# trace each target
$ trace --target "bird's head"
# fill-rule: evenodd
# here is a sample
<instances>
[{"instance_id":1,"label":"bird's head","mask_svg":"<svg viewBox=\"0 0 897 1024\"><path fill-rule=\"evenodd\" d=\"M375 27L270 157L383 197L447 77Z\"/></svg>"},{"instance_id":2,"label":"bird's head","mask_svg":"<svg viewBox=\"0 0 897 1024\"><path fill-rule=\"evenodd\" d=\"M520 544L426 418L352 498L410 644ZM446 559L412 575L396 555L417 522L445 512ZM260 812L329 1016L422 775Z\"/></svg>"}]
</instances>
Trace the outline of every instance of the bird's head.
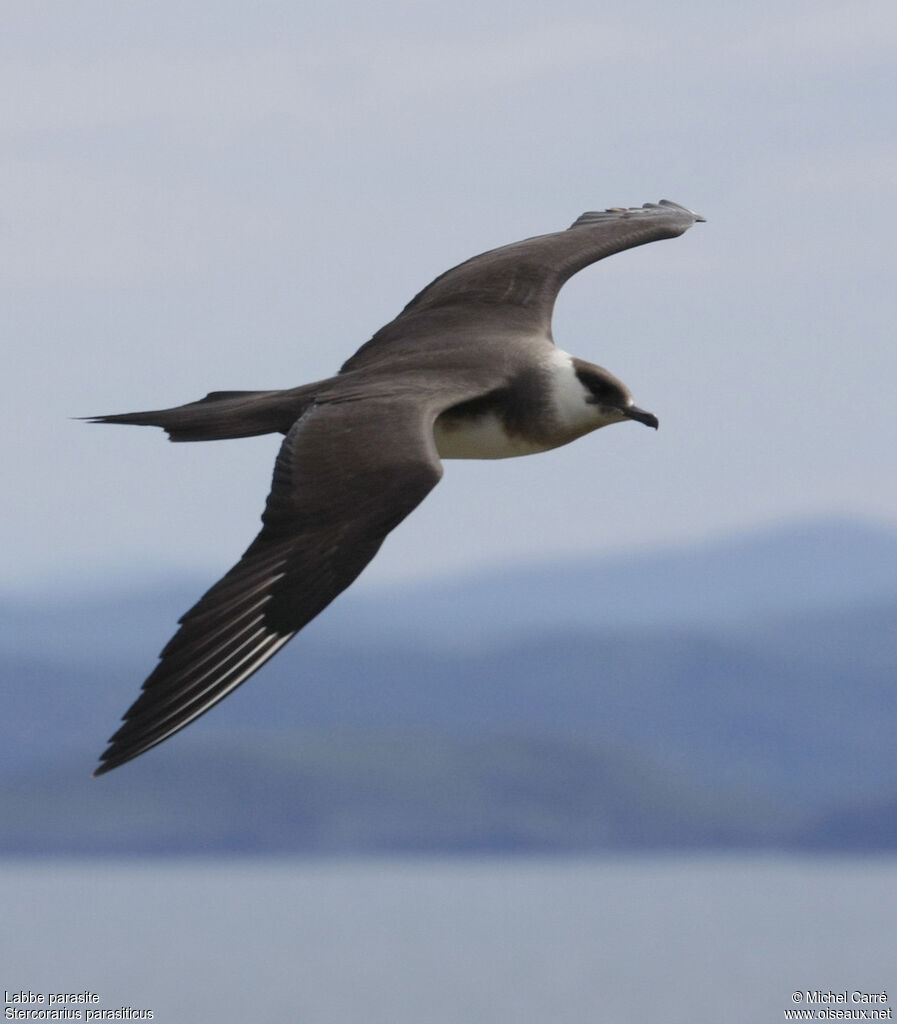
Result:
<instances>
[{"instance_id":1,"label":"bird's head","mask_svg":"<svg viewBox=\"0 0 897 1024\"><path fill-rule=\"evenodd\" d=\"M574 358L573 365L576 376L586 391L585 400L589 405L594 405L604 425L625 420L634 420L656 429L660 423L655 415L636 406L629 391L622 382L600 366Z\"/></svg>"}]
</instances>

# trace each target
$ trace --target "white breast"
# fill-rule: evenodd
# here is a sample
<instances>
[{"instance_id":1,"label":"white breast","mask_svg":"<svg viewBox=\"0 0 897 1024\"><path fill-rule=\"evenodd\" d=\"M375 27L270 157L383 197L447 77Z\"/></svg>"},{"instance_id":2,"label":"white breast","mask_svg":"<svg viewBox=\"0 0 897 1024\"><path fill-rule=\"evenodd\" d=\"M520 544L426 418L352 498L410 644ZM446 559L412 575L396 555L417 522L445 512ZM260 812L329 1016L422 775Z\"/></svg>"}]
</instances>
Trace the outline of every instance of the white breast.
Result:
<instances>
[{"instance_id":1,"label":"white breast","mask_svg":"<svg viewBox=\"0 0 897 1024\"><path fill-rule=\"evenodd\" d=\"M503 423L498 416L490 413L461 421L444 416L439 417L434 424L434 437L439 456L444 459L497 459L530 454L546 450L555 445L537 445L517 435L510 435L505 431Z\"/></svg>"}]
</instances>

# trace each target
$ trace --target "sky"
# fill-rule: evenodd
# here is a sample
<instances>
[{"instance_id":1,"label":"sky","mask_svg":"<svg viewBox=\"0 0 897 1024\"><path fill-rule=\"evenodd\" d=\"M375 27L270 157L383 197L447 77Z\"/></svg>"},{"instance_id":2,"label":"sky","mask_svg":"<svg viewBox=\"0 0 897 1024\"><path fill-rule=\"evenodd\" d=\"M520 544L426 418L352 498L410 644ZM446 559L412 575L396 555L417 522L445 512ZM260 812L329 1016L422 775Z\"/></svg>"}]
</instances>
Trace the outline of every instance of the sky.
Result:
<instances>
[{"instance_id":1,"label":"sky","mask_svg":"<svg viewBox=\"0 0 897 1024\"><path fill-rule=\"evenodd\" d=\"M845 514L897 526L894 416L897 202L897 7L889 0L799 3L531 2L385 3L40 2L4 6L0 36L0 326L5 374L3 472L6 544L0 589L49 591L166 573L223 572L256 534L280 437L173 446L158 429L84 425L72 417L177 405L215 390L290 387L327 376L439 272L487 248L566 227L583 211L671 198L707 217L683 237L619 254L580 273L560 294L553 330L561 347L610 369L662 423L656 434L635 423L612 426L556 451L524 459L448 464L443 482L389 540L364 576L367 586L566 555L685 543L790 520Z\"/></svg>"}]
</instances>

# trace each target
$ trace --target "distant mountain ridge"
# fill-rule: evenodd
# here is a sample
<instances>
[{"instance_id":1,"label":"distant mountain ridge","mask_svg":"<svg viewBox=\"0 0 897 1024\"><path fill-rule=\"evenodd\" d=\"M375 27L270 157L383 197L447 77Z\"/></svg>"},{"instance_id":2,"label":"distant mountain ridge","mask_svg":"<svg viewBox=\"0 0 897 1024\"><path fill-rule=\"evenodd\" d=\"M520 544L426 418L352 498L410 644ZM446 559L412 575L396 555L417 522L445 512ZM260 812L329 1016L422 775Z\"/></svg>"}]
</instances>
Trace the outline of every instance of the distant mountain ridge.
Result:
<instances>
[{"instance_id":1,"label":"distant mountain ridge","mask_svg":"<svg viewBox=\"0 0 897 1024\"><path fill-rule=\"evenodd\" d=\"M588 556L582 559L546 560L530 565L483 571L452 580L408 587L399 600L404 622L429 640L446 638L433 623L447 623L457 637L458 608L463 605L465 636L476 636L484 629L529 629L738 624L749 618L776 616L782 613L834 610L897 599L897 529L837 519L772 527L701 543L615 555Z\"/></svg>"},{"instance_id":2,"label":"distant mountain ridge","mask_svg":"<svg viewBox=\"0 0 897 1024\"><path fill-rule=\"evenodd\" d=\"M867 806L887 808L897 803L897 700L897 531L832 522L759 533L693 549L486 572L464 579L345 596L245 687L166 745L99 781L88 778L98 753L196 591L135 581L133 592L85 601L14 604L7 599L0 622L0 664L8 681L0 761L0 811L9 833L0 850L93 851L256 850L469 849L586 849L714 844L837 846ZM292 823L266 826L256 809L268 784ZM874 841L881 850L897 833L879 822ZM227 831L225 809L243 822ZM564 791L579 794L563 812ZM191 810L200 791L205 811Z\"/></svg>"},{"instance_id":3,"label":"distant mountain ridge","mask_svg":"<svg viewBox=\"0 0 897 1024\"><path fill-rule=\"evenodd\" d=\"M523 566L489 568L459 577L343 593L303 634L341 644L394 642L406 646L447 645L453 649L537 630L696 625L739 625L750 619L792 613L838 610L897 599L897 529L842 519L829 519L777 526L695 544L633 552L547 560ZM184 579L135 578L108 595L49 595L44 599L0 596L0 656L33 652L36 646L64 649L67 658L95 657L98 639L107 653L130 652L150 640L161 647L175 627L177 618L215 581L212 577Z\"/></svg>"}]
</instances>

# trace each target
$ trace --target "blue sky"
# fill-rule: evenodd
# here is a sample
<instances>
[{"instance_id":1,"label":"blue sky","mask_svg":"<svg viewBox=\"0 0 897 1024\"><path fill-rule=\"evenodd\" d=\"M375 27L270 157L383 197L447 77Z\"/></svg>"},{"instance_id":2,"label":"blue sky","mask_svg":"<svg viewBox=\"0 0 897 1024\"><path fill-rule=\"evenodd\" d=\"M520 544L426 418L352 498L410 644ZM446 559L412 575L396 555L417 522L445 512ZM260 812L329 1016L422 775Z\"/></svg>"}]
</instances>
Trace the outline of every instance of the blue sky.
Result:
<instances>
[{"instance_id":1,"label":"blue sky","mask_svg":"<svg viewBox=\"0 0 897 1024\"><path fill-rule=\"evenodd\" d=\"M483 249L566 226L584 210L671 198L701 211L708 219L682 238L622 254L581 273L563 291L554 322L559 345L616 373L662 422L657 435L634 424L614 426L550 454L498 463L450 463L441 485L389 541L364 577L369 584L570 553L679 542L793 518L845 513L897 525L894 414L897 203L897 9L890 2L694 4L631 3L462 3L431 10L417 4L155 3L34 3L5 10L0 45L0 326L5 355L6 589L68 587L138 572L224 571L255 535L278 442L272 437L206 445L170 445L159 430L87 426L68 417L180 404L215 389L289 387L328 375L434 275Z\"/></svg>"}]
</instances>

